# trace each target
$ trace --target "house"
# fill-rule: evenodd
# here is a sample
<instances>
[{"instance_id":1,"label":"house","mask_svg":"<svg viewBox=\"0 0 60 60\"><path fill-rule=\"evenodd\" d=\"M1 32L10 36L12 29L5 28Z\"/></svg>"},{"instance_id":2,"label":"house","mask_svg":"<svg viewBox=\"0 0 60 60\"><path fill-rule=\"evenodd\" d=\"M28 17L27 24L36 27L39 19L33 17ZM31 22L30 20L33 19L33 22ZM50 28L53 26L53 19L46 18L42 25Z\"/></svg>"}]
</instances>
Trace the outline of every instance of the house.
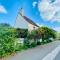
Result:
<instances>
[{"instance_id":1,"label":"house","mask_svg":"<svg viewBox=\"0 0 60 60\"><path fill-rule=\"evenodd\" d=\"M29 29L27 30L31 32L33 30L38 28L39 26L34 22L30 19L28 17L24 16L24 10L21 8L17 16L14 27L16 28L25 29Z\"/></svg>"}]
</instances>

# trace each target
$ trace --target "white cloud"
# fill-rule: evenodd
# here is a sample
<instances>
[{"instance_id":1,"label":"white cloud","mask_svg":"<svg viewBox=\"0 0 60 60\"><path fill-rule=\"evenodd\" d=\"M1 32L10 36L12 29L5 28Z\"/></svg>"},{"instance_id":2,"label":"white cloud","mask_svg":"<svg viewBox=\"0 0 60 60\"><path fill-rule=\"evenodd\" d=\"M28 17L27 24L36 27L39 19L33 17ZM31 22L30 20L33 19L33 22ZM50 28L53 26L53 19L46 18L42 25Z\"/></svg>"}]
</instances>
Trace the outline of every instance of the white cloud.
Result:
<instances>
[{"instance_id":1,"label":"white cloud","mask_svg":"<svg viewBox=\"0 0 60 60\"><path fill-rule=\"evenodd\" d=\"M7 11L3 5L0 5L0 13L5 13L6 15Z\"/></svg>"},{"instance_id":2,"label":"white cloud","mask_svg":"<svg viewBox=\"0 0 60 60\"><path fill-rule=\"evenodd\" d=\"M60 0L55 0L52 4L51 0L43 0L39 2L38 5L38 9L42 18L45 20L51 21L55 21L60 22Z\"/></svg>"},{"instance_id":3,"label":"white cloud","mask_svg":"<svg viewBox=\"0 0 60 60\"><path fill-rule=\"evenodd\" d=\"M53 29L57 31L58 32L60 32L60 27L54 27Z\"/></svg>"},{"instance_id":4,"label":"white cloud","mask_svg":"<svg viewBox=\"0 0 60 60\"><path fill-rule=\"evenodd\" d=\"M43 27L45 25L41 24L37 23L37 24L39 27Z\"/></svg>"},{"instance_id":5,"label":"white cloud","mask_svg":"<svg viewBox=\"0 0 60 60\"><path fill-rule=\"evenodd\" d=\"M35 0L32 5L34 6L32 7L35 7L37 3Z\"/></svg>"}]
</instances>

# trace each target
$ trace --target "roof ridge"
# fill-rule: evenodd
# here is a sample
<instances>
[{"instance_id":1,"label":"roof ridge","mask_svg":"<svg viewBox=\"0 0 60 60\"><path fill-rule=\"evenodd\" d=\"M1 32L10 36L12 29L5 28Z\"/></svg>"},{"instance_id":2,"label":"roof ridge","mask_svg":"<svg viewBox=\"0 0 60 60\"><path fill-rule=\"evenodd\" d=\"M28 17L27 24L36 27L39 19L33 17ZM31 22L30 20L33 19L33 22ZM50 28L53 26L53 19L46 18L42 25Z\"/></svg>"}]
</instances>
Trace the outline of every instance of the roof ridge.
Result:
<instances>
[{"instance_id":1,"label":"roof ridge","mask_svg":"<svg viewBox=\"0 0 60 60\"><path fill-rule=\"evenodd\" d=\"M24 19L30 23L38 27L39 27L36 23L29 18L25 16L23 16Z\"/></svg>"}]
</instances>

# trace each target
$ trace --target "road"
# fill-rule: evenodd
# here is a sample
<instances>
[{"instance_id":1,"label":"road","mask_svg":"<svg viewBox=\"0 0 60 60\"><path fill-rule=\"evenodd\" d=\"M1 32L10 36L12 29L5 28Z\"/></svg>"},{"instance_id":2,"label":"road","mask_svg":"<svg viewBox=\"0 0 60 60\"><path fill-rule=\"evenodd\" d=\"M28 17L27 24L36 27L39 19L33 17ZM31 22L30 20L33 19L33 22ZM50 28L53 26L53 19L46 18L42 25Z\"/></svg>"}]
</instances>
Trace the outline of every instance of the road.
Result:
<instances>
[{"instance_id":1,"label":"road","mask_svg":"<svg viewBox=\"0 0 60 60\"><path fill-rule=\"evenodd\" d=\"M6 59L3 60L41 60L48 54L52 51L59 45L60 45L60 41L57 41L43 45L38 46L34 48L26 50L27 51L23 51L18 53L14 56L10 57ZM60 58L60 55L59 56ZM48 60L49 60L49 59L48 58Z\"/></svg>"},{"instance_id":2,"label":"road","mask_svg":"<svg viewBox=\"0 0 60 60\"><path fill-rule=\"evenodd\" d=\"M54 60L60 60L60 51L55 58Z\"/></svg>"}]
</instances>

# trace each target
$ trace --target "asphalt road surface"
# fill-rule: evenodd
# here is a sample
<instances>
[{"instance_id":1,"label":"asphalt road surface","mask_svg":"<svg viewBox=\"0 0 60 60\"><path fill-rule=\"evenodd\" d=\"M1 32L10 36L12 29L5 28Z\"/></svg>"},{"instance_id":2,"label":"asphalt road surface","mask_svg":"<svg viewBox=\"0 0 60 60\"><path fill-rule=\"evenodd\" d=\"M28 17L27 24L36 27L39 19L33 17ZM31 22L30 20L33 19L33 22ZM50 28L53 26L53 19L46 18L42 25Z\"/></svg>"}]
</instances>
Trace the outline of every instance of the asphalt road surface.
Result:
<instances>
[{"instance_id":1,"label":"asphalt road surface","mask_svg":"<svg viewBox=\"0 0 60 60\"><path fill-rule=\"evenodd\" d=\"M42 60L46 55L49 54L52 50L54 50L57 46L60 45L60 41L55 41L56 42L49 43L44 45L41 45L31 49L29 49L25 51L23 51L16 54L15 56L9 57L7 59L4 59L4 60ZM58 54L58 58L60 58L60 53ZM49 60L49 59L48 59ZM55 60L56 60L56 59ZM59 60L60 60L60 59Z\"/></svg>"},{"instance_id":2,"label":"asphalt road surface","mask_svg":"<svg viewBox=\"0 0 60 60\"><path fill-rule=\"evenodd\" d=\"M60 51L55 58L54 60L60 60Z\"/></svg>"}]
</instances>

